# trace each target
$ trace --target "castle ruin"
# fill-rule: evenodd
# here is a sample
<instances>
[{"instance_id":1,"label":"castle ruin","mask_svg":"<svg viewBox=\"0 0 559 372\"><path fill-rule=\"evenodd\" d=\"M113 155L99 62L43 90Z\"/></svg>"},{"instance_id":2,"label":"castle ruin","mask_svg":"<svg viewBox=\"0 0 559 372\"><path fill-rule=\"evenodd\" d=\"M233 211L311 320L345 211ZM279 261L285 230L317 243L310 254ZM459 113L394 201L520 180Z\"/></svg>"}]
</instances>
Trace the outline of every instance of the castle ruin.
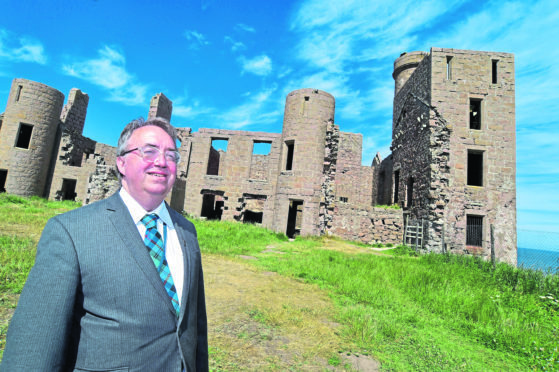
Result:
<instances>
[{"instance_id":1,"label":"castle ruin","mask_svg":"<svg viewBox=\"0 0 559 372\"><path fill-rule=\"evenodd\" d=\"M282 133L252 132L231 130L178 128L182 161L178 166L176 182L168 201L172 207L198 217L255 223L290 236L332 234L346 239L366 242L401 243L410 226L421 227L420 246L424 251L466 253L489 257L491 240L498 260L516 264L515 99L514 55L505 53L433 48L429 53L419 52L403 53L394 63L395 86L391 154L383 160L378 153L370 166L362 166L362 134L341 132L334 119L335 99L329 93L315 89L301 89L289 93L286 99ZM57 200L78 199L86 204L107 197L119 188L115 165L116 149L82 136L89 97L78 89L72 89L65 106L63 94L49 86L23 79L14 79L4 114L0 115L0 191L26 196L37 195ZM151 99L148 117L161 117L171 120L172 102L160 92ZM398 204L401 209L389 209L376 206Z\"/></svg>"}]
</instances>

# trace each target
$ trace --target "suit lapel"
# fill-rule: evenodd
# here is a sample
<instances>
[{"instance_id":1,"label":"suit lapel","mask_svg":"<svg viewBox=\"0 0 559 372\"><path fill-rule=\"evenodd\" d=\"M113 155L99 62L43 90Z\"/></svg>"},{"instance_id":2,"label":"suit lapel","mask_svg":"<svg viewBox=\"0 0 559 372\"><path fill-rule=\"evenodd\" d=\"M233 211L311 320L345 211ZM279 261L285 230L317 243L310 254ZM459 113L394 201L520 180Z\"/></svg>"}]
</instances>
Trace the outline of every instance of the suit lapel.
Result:
<instances>
[{"instance_id":1,"label":"suit lapel","mask_svg":"<svg viewBox=\"0 0 559 372\"><path fill-rule=\"evenodd\" d=\"M175 315L175 312L168 295L148 251L126 206L120 197L118 193L107 199L107 209L113 213L108 216L115 230L122 241L122 245L128 250L138 266L144 274L149 282L154 288L161 298L167 305L170 311Z\"/></svg>"}]
</instances>

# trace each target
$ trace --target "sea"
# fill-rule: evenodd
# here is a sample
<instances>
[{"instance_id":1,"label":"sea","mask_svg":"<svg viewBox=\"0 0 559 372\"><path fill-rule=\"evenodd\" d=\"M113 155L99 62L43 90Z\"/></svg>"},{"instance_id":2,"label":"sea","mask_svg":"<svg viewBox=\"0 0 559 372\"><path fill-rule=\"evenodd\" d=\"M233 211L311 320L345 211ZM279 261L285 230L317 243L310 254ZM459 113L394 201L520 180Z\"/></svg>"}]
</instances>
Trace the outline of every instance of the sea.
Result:
<instances>
[{"instance_id":1,"label":"sea","mask_svg":"<svg viewBox=\"0 0 559 372\"><path fill-rule=\"evenodd\" d=\"M517 254L518 267L530 268L552 273L559 274L559 250L542 250L518 247Z\"/></svg>"}]
</instances>

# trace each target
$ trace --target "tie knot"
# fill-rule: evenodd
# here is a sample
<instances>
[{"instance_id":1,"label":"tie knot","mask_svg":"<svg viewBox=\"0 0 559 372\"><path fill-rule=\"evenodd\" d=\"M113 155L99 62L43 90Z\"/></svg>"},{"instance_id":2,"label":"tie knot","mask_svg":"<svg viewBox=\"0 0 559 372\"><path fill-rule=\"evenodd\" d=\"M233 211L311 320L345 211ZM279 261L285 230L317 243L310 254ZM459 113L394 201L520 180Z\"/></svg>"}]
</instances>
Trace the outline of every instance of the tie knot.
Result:
<instances>
[{"instance_id":1,"label":"tie knot","mask_svg":"<svg viewBox=\"0 0 559 372\"><path fill-rule=\"evenodd\" d=\"M157 219L158 221L159 217L157 214L153 213L154 214L146 214L141 220L141 221L146 227L146 229L156 228L157 224Z\"/></svg>"}]
</instances>

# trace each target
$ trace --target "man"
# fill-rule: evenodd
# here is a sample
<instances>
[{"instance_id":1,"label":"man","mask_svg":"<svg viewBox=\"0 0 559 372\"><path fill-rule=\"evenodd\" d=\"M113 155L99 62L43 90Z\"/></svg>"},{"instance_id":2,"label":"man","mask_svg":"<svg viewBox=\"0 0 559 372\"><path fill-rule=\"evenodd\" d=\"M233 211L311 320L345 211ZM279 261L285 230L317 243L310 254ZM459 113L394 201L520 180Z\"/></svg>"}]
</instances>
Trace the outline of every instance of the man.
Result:
<instances>
[{"instance_id":1,"label":"man","mask_svg":"<svg viewBox=\"0 0 559 372\"><path fill-rule=\"evenodd\" d=\"M117 148L117 165L121 178L121 191L107 199L52 218L47 224L38 245L35 265L30 273L10 325L1 371L208 371L207 325L201 257L193 225L163 202L174 183L179 155L176 149L176 131L166 120L157 118L146 122L141 119L129 123L122 132Z\"/></svg>"}]
</instances>

